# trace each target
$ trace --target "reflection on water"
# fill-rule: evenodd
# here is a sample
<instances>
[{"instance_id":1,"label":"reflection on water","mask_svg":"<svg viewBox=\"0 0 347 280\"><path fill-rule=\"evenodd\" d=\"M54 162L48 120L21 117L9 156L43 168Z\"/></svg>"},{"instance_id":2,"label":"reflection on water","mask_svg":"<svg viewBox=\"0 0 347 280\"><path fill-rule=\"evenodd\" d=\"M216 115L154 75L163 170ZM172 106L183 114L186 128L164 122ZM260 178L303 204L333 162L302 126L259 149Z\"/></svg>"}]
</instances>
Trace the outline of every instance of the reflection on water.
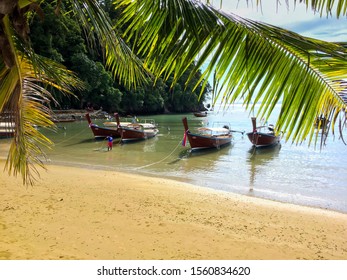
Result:
<instances>
[{"instance_id":1,"label":"reflection on water","mask_svg":"<svg viewBox=\"0 0 347 280\"><path fill-rule=\"evenodd\" d=\"M322 151L309 147L305 143L299 146L292 145L283 141L280 145L268 148L254 150L247 137L235 132L233 141L231 145L219 149L191 153L189 148L181 145L184 132L182 121L183 115L150 116L158 123L159 133L156 137L144 141L124 144L120 144L117 138L114 142L113 150L107 152L107 141L95 141L92 133L86 121L77 121L73 123L67 123L55 132L42 129L40 130L55 142L54 149L46 151L49 159L53 164L65 164L81 166L89 168L141 173L146 175L163 177L188 182L213 189L287 202L326 208L347 212L347 175L346 171L347 163L347 147L340 141L327 139L328 144ZM190 128L194 129L219 121L228 121L234 131L252 131L249 115L236 106L226 113L209 113L208 117L202 120L191 115L187 115ZM8 140L0 139L0 157L7 157L7 151L4 147ZM95 120L96 124L102 125L103 120Z\"/></svg>"},{"instance_id":2,"label":"reflection on water","mask_svg":"<svg viewBox=\"0 0 347 280\"><path fill-rule=\"evenodd\" d=\"M257 148L253 146L248 150L249 156L247 157L247 161L249 165L249 191L252 195L256 182L256 177L258 178L258 182L261 184L263 176L267 176L262 170L269 168L268 163L278 157L279 152L281 148L281 144L268 147L261 147Z\"/></svg>"},{"instance_id":3,"label":"reflection on water","mask_svg":"<svg viewBox=\"0 0 347 280\"><path fill-rule=\"evenodd\" d=\"M229 154L231 148L232 150L232 144L223 147L219 149L208 149L196 150L192 151L192 150L186 148L180 152L177 159L169 164L176 164L180 170L188 174L198 172L205 172L203 171L211 172L214 170L217 172L218 163L223 161L223 157L225 159Z\"/></svg>"}]
</instances>

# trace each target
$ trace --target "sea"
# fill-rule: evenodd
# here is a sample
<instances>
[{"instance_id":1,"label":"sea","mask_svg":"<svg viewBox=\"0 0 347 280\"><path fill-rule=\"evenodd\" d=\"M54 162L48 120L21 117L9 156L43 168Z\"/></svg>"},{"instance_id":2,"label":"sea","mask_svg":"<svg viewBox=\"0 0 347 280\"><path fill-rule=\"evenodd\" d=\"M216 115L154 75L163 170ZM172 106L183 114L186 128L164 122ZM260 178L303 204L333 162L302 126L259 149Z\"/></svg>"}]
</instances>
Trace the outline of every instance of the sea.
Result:
<instances>
[{"instance_id":1,"label":"sea","mask_svg":"<svg viewBox=\"0 0 347 280\"><path fill-rule=\"evenodd\" d=\"M285 133L280 145L269 148L259 149L254 149L245 133L252 131L251 114L240 103L225 108L222 107L213 111L209 111L207 117L196 117L192 114L168 114L148 116L137 116L138 119L153 119L158 126L160 132L155 138L133 143L121 144L118 139L114 139L114 145L112 151L107 151L107 140L96 141L86 120L82 119L71 123L58 123L57 131L39 129L54 142L53 148L47 151L47 164L54 164L80 167L103 170L110 170L133 173L176 180L193 184L204 188L287 203L331 210L347 214L347 147L338 136L328 135L326 145L321 148L308 143L294 144L289 140L285 141ZM211 126L221 122L230 124L230 128L234 131L232 144L219 149L196 152L191 152L188 140L186 146L182 145L184 130L182 122L182 117L187 117L189 126L191 130L204 126ZM96 119L95 123L101 126L108 120ZM0 156L6 156L4 149L0 149ZM0 143L7 143L9 139L1 139ZM270 117L268 123L275 120ZM344 135L347 140L347 132Z\"/></svg>"}]
</instances>

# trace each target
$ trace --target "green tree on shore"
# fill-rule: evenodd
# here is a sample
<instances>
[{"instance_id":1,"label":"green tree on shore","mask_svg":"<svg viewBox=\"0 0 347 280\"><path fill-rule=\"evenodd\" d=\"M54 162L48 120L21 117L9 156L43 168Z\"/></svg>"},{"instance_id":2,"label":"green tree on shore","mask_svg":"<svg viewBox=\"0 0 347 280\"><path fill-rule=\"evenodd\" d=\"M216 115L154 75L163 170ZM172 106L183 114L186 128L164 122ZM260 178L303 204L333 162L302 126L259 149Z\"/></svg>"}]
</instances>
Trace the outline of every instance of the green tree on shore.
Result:
<instances>
[{"instance_id":1,"label":"green tree on shore","mask_svg":"<svg viewBox=\"0 0 347 280\"><path fill-rule=\"evenodd\" d=\"M56 62L35 54L30 43L29 22L34 14L44 15L40 5L46 2L54 3L56 15L64 17L75 17L83 28L91 46L99 45L105 56L107 66L121 83L130 88L145 81L148 71L157 78L162 77L166 80L173 75L172 89L180 78L189 73L186 83L187 87L203 65L208 61L208 66L198 81L194 82L193 91L202 84L201 91L207 84L207 78L214 73L216 78L215 93L223 96L225 102L231 103L242 97L246 107L251 111L255 103L261 100L260 115L266 118L278 102L282 100L281 114L277 123L277 129L286 130L287 140L292 137L293 141L300 142L307 138L311 141L316 133L312 125L317 117L324 115L331 123L332 130L338 117L346 122L346 103L343 97L344 85L339 82L346 78L346 47L342 44L325 42L301 36L290 31L239 17L233 14L225 14L219 10L201 1L187 0L123 0L115 1L116 8L122 13L117 26L128 26L123 36L131 47L124 43L100 5L104 1L90 0L55 0L49 1L1 0L0 8L0 112L8 112L16 126L15 135L10 148L6 166L10 173L16 174L21 173L24 183L32 183L35 164L43 165L40 145L45 144L49 145L50 141L35 129L36 125L51 126L50 113L46 105L52 99L51 88L68 93L81 88L81 83L72 72ZM316 10L332 12L331 1L306 1L307 5ZM335 15L346 15L347 11L345 1L339 0ZM133 54L132 50L145 59L144 63ZM195 61L194 68L188 73L188 67ZM261 81L260 91L255 90Z\"/></svg>"},{"instance_id":2,"label":"green tree on shore","mask_svg":"<svg viewBox=\"0 0 347 280\"><path fill-rule=\"evenodd\" d=\"M193 92L184 86L185 82L182 78L178 82L185 93L186 98L182 100L178 93L174 94L169 89L171 85L161 79L154 84L153 77L147 77L146 82L135 89L128 88L118 83L117 79L113 79L111 72L104 67L104 60L103 52L98 48L87 48L88 41L83 38L83 31L74 17L57 17L55 13L56 3L45 1L41 6L45 15L44 22L37 14L31 22L30 27L30 37L33 48L36 53L61 63L76 74L84 82L84 89L74 91L75 97L52 93L59 104L51 104L51 109L83 109L90 106L96 109L102 109L110 113L115 112L129 114L151 114L160 113L168 110L171 112L189 112L203 108L203 103L210 91L208 87L203 91L200 99L198 99L198 91ZM101 6L110 17L111 22L116 21L119 16L119 11L117 12L112 5L112 1L103 1ZM180 100L184 101L183 107L179 105ZM197 73L199 79L201 74ZM172 104L178 104L177 106L172 106ZM171 96L168 99L166 95Z\"/></svg>"}]
</instances>

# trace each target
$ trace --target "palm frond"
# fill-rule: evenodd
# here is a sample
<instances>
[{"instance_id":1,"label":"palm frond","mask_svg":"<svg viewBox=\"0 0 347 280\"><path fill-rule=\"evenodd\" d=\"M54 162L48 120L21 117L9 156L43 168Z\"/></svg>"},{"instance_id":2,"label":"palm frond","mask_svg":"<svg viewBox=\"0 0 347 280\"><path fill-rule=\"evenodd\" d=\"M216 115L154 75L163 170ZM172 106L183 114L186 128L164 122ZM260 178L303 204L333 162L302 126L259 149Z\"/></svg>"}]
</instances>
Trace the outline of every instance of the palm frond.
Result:
<instances>
[{"instance_id":1,"label":"palm frond","mask_svg":"<svg viewBox=\"0 0 347 280\"><path fill-rule=\"evenodd\" d=\"M4 108L10 115L15 126L15 135L11 144L6 164L9 173L16 175L21 174L24 184L33 184L35 178L39 173L35 166L44 167L43 161L45 158L45 154L42 149L44 147L50 148L52 144L51 140L42 134L36 127L46 127L55 129L55 126L51 119L52 113L49 108L49 103L54 100L50 92L45 87L53 87L61 91L69 93L69 88L82 86L81 84L71 72L53 62L46 59L41 60L37 56L35 60L30 60L22 53L17 52L19 64L14 68L8 71L8 75L3 76L0 80L3 85L7 85L1 88L1 97L3 92L10 92L9 97ZM37 73L38 65L32 66L33 61L40 62L40 73ZM56 72L52 75L54 68Z\"/></svg>"},{"instance_id":2,"label":"palm frond","mask_svg":"<svg viewBox=\"0 0 347 280\"><path fill-rule=\"evenodd\" d=\"M305 3L307 8L311 8L314 11L318 12L322 16L332 16L336 15L337 19L338 17L347 15L347 2L344 0L327 0L329 1L323 0L294 0L294 2L300 2Z\"/></svg>"},{"instance_id":3,"label":"palm frond","mask_svg":"<svg viewBox=\"0 0 347 280\"><path fill-rule=\"evenodd\" d=\"M142 55L146 56L146 65L156 75L175 75L174 83L187 70L187 66L195 59L197 65L190 74L187 84L203 65L208 65L202 73L201 79L196 85L214 75L219 88L216 95L226 103L231 103L241 99L248 110L253 111L255 104L260 103L259 116L269 118L276 104L281 104L281 112L277 120L277 130L285 130L287 139L299 143L307 139L309 143L318 139L314 125L315 119L323 115L333 122L346 108L345 100L341 98L341 87L339 81L347 79L347 72L342 70L347 66L347 53L345 48L341 45L304 37L284 29L242 18L234 14L226 14L212 7L197 1L179 0L141 0L137 1L123 0L119 5L125 10L120 23L127 24L126 36L136 42Z\"/></svg>"},{"instance_id":4,"label":"palm frond","mask_svg":"<svg viewBox=\"0 0 347 280\"><path fill-rule=\"evenodd\" d=\"M39 126L50 127L54 128L54 124L51 119L51 113L47 105L53 99L50 93L45 87L53 87L65 92L69 93L72 88L81 86L81 82L69 71L62 66L56 63L38 56L34 56L32 52L26 51L25 45L15 36L12 28L9 19L5 17L3 23L9 44L11 51L15 58L12 62L12 67L8 68L4 63L0 64L0 112L6 112L10 118L10 122L15 124L15 134L11 143L5 168L6 167L9 173L16 175L21 174L24 184L33 184L35 176L39 174L37 167L39 166L43 167L43 160L45 156L42 148L51 146L52 142L35 128Z\"/></svg>"},{"instance_id":5,"label":"palm frond","mask_svg":"<svg viewBox=\"0 0 347 280\"><path fill-rule=\"evenodd\" d=\"M39 173L36 166L44 167L43 160L46 156L41 147L49 147L53 144L50 140L37 130L36 126L45 127L53 127L54 125L50 118L49 108L44 105L48 100L41 94L45 91L30 80L25 78L23 84L19 105L17 109L18 113L15 119L16 128L15 129L16 133L10 147L6 164L9 174L17 175L21 174L24 184L32 184Z\"/></svg>"},{"instance_id":6,"label":"palm frond","mask_svg":"<svg viewBox=\"0 0 347 280\"><path fill-rule=\"evenodd\" d=\"M121 37L117 33L116 29L113 28L109 18L100 6L99 1L93 0L68 0L71 4L72 10L76 17L80 22L82 27L86 30L87 38L96 44L93 40L97 38L98 41L105 50L106 64L112 71L117 78L127 87L132 87L145 82L148 71L143 66L143 62L135 56L131 49L127 46Z\"/></svg>"}]
</instances>

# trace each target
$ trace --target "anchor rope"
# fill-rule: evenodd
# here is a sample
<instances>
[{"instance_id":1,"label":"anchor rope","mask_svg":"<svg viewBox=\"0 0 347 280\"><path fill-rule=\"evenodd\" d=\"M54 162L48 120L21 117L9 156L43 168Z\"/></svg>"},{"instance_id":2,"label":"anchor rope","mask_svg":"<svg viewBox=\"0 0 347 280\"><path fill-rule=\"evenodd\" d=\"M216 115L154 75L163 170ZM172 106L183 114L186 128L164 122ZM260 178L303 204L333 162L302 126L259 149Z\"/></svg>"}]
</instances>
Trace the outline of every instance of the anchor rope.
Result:
<instances>
[{"instance_id":1,"label":"anchor rope","mask_svg":"<svg viewBox=\"0 0 347 280\"><path fill-rule=\"evenodd\" d=\"M156 162L145 165L139 167L133 168L136 170L142 169L148 167L162 162L171 156L177 149L181 144L183 139L182 137L182 140L180 140L176 147L173 149L171 153L162 159Z\"/></svg>"},{"instance_id":2,"label":"anchor rope","mask_svg":"<svg viewBox=\"0 0 347 280\"><path fill-rule=\"evenodd\" d=\"M100 147L96 149L94 149L94 151L107 150L107 147L104 147L105 143L103 142L107 141L107 138L104 138L101 142L100 146L99 144ZM113 139L113 144L116 145L120 144L122 140L120 137L119 139L116 140L118 141L114 140Z\"/></svg>"},{"instance_id":3,"label":"anchor rope","mask_svg":"<svg viewBox=\"0 0 347 280\"><path fill-rule=\"evenodd\" d=\"M85 128L78 133L77 133L72 136L68 138L66 138L63 140L57 143L54 143L55 146L59 145L76 137L83 133L85 130L90 129L87 127Z\"/></svg>"}]
</instances>

